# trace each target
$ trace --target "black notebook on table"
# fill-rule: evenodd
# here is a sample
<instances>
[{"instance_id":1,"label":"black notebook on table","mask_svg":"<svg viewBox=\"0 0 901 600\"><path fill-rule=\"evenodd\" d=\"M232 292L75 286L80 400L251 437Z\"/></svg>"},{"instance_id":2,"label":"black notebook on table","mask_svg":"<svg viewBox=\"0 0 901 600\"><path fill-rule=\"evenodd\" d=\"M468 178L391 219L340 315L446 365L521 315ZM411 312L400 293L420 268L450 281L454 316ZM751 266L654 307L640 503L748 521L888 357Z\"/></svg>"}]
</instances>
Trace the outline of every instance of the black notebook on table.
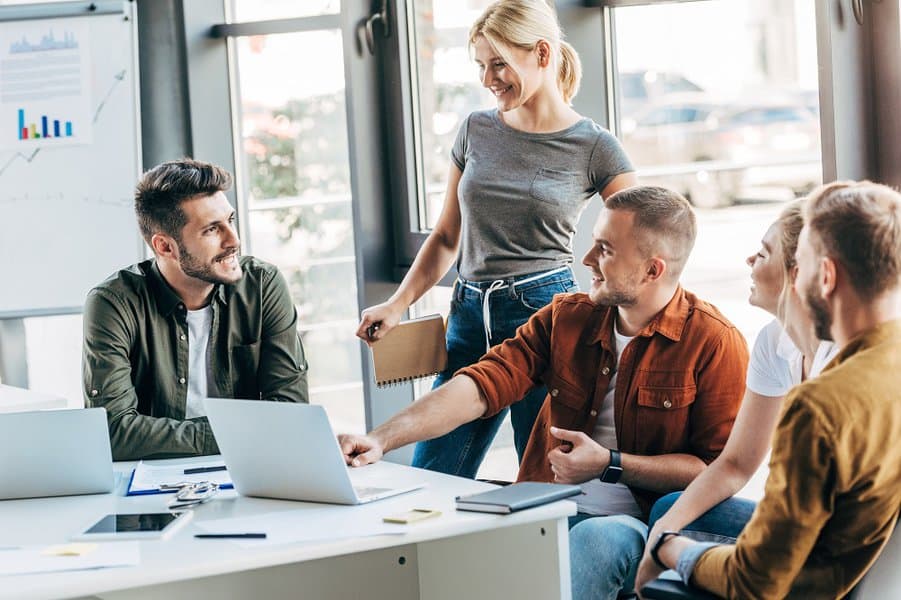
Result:
<instances>
[{"instance_id":1,"label":"black notebook on table","mask_svg":"<svg viewBox=\"0 0 901 600\"><path fill-rule=\"evenodd\" d=\"M521 482L497 489L455 498L457 510L506 514L564 499L582 493L580 486L535 482Z\"/></svg>"}]
</instances>

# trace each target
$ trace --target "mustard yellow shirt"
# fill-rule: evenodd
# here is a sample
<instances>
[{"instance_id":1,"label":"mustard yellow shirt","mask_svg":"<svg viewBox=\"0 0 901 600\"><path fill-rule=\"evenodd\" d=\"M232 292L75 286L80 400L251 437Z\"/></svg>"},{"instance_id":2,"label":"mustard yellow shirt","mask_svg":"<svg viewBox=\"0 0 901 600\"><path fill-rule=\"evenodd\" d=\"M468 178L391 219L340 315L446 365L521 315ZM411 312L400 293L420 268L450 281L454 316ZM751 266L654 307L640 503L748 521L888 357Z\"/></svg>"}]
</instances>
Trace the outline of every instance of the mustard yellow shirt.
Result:
<instances>
[{"instance_id":1,"label":"mustard yellow shirt","mask_svg":"<svg viewBox=\"0 0 901 600\"><path fill-rule=\"evenodd\" d=\"M727 598L840 598L850 591L872 564L892 534L901 506L901 321L886 322L849 342L818 377L795 387L786 397L774 440L764 498L734 546L718 546L705 552L695 564L691 583Z\"/></svg>"}]
</instances>

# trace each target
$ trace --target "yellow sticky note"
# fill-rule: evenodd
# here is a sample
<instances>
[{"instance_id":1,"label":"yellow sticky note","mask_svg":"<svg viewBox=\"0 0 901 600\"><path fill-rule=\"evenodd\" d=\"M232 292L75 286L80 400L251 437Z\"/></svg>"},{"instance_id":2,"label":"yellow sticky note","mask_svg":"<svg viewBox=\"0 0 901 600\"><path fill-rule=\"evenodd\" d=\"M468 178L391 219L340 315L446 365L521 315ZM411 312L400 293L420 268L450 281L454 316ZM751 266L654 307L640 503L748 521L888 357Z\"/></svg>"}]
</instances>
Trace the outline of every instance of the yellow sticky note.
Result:
<instances>
[{"instance_id":1,"label":"yellow sticky note","mask_svg":"<svg viewBox=\"0 0 901 600\"><path fill-rule=\"evenodd\" d=\"M50 546L43 550L41 554L51 556L83 556L88 554L97 548L97 544L87 543L73 543L69 544Z\"/></svg>"}]
</instances>

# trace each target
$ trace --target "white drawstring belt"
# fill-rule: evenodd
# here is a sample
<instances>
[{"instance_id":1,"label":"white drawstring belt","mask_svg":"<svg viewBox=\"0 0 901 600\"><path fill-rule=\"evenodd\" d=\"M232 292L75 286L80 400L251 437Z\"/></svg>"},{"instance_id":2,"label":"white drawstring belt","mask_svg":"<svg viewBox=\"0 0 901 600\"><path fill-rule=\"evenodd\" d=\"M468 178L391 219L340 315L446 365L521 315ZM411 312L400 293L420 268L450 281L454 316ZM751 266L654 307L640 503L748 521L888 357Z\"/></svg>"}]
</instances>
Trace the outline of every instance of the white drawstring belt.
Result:
<instances>
[{"instance_id":1,"label":"white drawstring belt","mask_svg":"<svg viewBox=\"0 0 901 600\"><path fill-rule=\"evenodd\" d=\"M483 320L486 340L486 352L490 349L491 343L491 320L489 300L492 293L496 291L510 287L505 280L498 280L493 281L487 289L483 290L462 280L460 280L464 287L481 294L483 294L482 305ZM514 289L518 286L528 283L533 282L552 275L569 270L570 266L565 266L537 274L533 276L520 280L515 281L511 284Z\"/></svg>"}]
</instances>

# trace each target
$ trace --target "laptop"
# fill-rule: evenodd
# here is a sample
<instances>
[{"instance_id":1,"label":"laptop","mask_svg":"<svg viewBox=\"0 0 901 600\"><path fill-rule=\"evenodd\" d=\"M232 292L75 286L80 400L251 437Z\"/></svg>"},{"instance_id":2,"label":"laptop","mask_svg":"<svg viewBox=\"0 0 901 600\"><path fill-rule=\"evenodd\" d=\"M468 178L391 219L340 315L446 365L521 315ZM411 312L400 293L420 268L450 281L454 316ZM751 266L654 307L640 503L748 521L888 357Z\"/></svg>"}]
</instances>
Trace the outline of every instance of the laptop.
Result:
<instances>
[{"instance_id":1,"label":"laptop","mask_svg":"<svg viewBox=\"0 0 901 600\"><path fill-rule=\"evenodd\" d=\"M236 491L242 495L325 503L355 505L374 501L419 489L422 485L398 488L363 486L353 487L353 469L347 466L323 407L296 403L207 398L204 402L205 410Z\"/></svg>"},{"instance_id":2,"label":"laptop","mask_svg":"<svg viewBox=\"0 0 901 600\"><path fill-rule=\"evenodd\" d=\"M31 498L53 496L106 493L112 492L115 484L106 411L101 408L54 410L0 414L0 499Z\"/></svg>"}]
</instances>

